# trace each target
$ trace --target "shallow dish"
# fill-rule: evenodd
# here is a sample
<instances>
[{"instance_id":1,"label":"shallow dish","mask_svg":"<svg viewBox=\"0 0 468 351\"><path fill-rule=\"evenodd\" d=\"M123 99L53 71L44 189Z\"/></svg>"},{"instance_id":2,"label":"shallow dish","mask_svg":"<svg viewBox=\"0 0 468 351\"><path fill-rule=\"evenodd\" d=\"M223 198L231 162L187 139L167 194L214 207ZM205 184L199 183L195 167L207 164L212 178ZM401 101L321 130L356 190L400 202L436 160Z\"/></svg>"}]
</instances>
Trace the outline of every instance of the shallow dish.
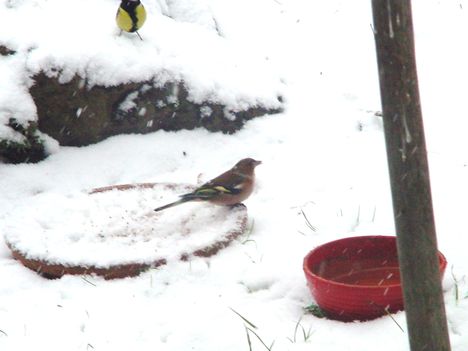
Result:
<instances>
[{"instance_id":1,"label":"shallow dish","mask_svg":"<svg viewBox=\"0 0 468 351\"><path fill-rule=\"evenodd\" d=\"M192 191L194 187L189 185L164 183L119 184L89 191L69 194L46 193L38 194L22 207L11 214L0 230L4 235L7 246L11 249L13 257L17 259L25 266L48 278L58 278L65 274L96 274L108 279L134 276L147 269L160 266L170 261L186 260L193 256L209 257L215 254L245 232L247 220L247 208L241 204L234 206L217 206L206 203L191 203L161 212L152 211L156 206L177 199L179 194Z\"/></svg>"}]
</instances>

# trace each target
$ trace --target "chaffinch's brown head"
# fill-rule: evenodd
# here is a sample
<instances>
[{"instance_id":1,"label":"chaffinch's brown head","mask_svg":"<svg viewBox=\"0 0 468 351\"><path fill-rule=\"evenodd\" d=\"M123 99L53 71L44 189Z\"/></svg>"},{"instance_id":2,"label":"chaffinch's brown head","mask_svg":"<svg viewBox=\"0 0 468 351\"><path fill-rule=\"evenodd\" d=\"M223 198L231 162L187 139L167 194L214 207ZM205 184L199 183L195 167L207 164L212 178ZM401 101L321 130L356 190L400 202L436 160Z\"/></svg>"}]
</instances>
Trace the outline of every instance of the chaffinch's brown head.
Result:
<instances>
[{"instance_id":1,"label":"chaffinch's brown head","mask_svg":"<svg viewBox=\"0 0 468 351\"><path fill-rule=\"evenodd\" d=\"M239 173L246 174L244 175L249 176L253 175L255 168L263 162L250 158L246 158L241 160L232 168L232 171L235 171Z\"/></svg>"}]
</instances>

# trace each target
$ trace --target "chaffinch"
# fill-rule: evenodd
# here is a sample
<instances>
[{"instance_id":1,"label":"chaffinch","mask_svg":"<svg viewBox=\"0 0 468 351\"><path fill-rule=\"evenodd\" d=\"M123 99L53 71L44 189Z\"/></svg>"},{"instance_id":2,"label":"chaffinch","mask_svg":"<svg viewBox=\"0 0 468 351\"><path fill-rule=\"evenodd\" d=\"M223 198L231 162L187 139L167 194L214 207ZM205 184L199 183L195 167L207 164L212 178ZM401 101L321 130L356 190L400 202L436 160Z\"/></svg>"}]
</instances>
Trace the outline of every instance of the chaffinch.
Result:
<instances>
[{"instance_id":1,"label":"chaffinch","mask_svg":"<svg viewBox=\"0 0 468 351\"><path fill-rule=\"evenodd\" d=\"M253 191L255 180L254 169L262 162L250 158L246 158L239 161L234 167L215 178L207 182L190 193L181 195L179 200L157 208L153 211L159 211L191 201L207 201L214 204L221 205L232 205L240 203L249 197Z\"/></svg>"}]
</instances>

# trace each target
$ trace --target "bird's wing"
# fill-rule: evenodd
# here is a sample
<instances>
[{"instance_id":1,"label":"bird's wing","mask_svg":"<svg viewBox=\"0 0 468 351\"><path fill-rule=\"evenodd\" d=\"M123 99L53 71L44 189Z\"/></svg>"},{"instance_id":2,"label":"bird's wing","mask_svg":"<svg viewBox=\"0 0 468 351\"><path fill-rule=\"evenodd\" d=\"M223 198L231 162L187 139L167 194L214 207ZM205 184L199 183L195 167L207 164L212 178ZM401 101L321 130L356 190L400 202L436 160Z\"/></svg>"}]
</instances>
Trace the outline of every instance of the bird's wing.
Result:
<instances>
[{"instance_id":1,"label":"bird's wing","mask_svg":"<svg viewBox=\"0 0 468 351\"><path fill-rule=\"evenodd\" d=\"M201 188L206 188L210 187L214 188L217 187L221 187L226 189L235 193L239 191L242 187L246 180L246 175L230 170L211 180L201 186Z\"/></svg>"},{"instance_id":2,"label":"bird's wing","mask_svg":"<svg viewBox=\"0 0 468 351\"><path fill-rule=\"evenodd\" d=\"M182 198L201 199L208 200L217 196L225 194L228 195L235 195L240 193L241 189L239 188L222 186L220 185L203 185L191 193L183 195Z\"/></svg>"}]
</instances>

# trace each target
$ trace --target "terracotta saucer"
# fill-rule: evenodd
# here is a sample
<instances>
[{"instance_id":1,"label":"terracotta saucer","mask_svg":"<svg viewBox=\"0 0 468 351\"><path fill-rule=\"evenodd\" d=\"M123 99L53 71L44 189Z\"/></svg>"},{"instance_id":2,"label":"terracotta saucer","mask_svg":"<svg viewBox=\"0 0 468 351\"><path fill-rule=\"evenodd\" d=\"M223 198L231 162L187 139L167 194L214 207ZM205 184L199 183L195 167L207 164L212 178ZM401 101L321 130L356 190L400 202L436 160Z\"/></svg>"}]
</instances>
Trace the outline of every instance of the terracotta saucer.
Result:
<instances>
[{"instance_id":1,"label":"terracotta saucer","mask_svg":"<svg viewBox=\"0 0 468 351\"><path fill-rule=\"evenodd\" d=\"M188 260L192 256L210 257L227 246L245 231L247 224L247 207L242 204L228 207L211 205L206 203L189 203L159 212L154 212L153 208L175 200L181 194L192 190L194 186L168 183L141 183L116 185L93 189L89 192L68 195L44 193L36 196L9 218L5 228L5 240L14 258L18 259L23 265L48 278L58 278L66 274L82 275L87 274L95 274L110 279L135 276L147 269L157 267L174 260Z\"/></svg>"}]
</instances>

